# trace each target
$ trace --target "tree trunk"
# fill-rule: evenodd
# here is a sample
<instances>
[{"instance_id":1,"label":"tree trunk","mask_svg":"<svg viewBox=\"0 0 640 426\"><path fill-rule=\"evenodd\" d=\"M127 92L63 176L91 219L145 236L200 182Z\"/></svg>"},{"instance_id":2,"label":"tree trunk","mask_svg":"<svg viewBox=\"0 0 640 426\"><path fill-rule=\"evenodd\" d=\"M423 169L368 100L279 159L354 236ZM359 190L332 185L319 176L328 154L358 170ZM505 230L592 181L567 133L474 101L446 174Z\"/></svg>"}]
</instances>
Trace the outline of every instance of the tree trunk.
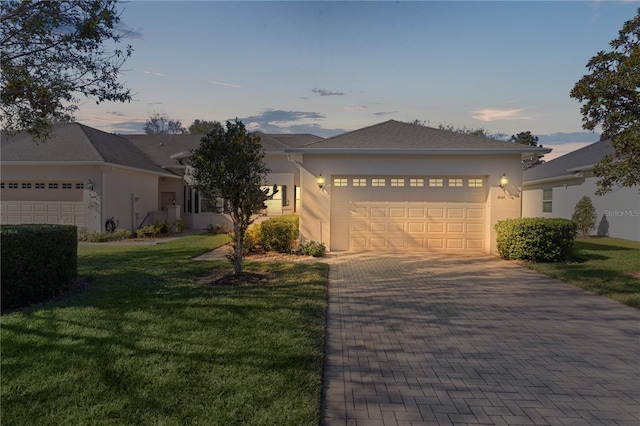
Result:
<instances>
[{"instance_id":1,"label":"tree trunk","mask_svg":"<svg viewBox=\"0 0 640 426\"><path fill-rule=\"evenodd\" d=\"M238 275L243 272L243 249L244 231L240 225L238 220L234 225L234 248L233 262L234 274Z\"/></svg>"}]
</instances>

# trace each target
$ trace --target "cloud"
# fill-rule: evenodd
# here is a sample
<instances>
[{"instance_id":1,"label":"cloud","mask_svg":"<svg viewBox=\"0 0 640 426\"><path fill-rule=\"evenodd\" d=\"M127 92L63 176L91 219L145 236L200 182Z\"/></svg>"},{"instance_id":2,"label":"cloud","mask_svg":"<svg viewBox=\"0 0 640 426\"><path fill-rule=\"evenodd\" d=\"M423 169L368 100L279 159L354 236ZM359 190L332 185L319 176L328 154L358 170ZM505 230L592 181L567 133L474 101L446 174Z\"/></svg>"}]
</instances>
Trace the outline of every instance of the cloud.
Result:
<instances>
[{"instance_id":1,"label":"cloud","mask_svg":"<svg viewBox=\"0 0 640 426\"><path fill-rule=\"evenodd\" d=\"M383 116L388 115L395 114L399 111L390 111L386 112L382 111L383 112L376 112L371 114L371 115L378 116Z\"/></svg>"},{"instance_id":2,"label":"cloud","mask_svg":"<svg viewBox=\"0 0 640 426\"><path fill-rule=\"evenodd\" d=\"M275 110L269 109L262 112L261 114L244 118L242 121L261 123L265 124L272 123L282 123L293 122L308 119L317 120L321 120L325 118L325 115L317 112L293 111Z\"/></svg>"},{"instance_id":3,"label":"cloud","mask_svg":"<svg viewBox=\"0 0 640 426\"><path fill-rule=\"evenodd\" d=\"M312 122L322 120L326 117L324 114L318 112L302 111L291 111L268 109L259 114L252 116L241 118L239 119L246 125L249 130L256 131L262 131L266 133L312 133L321 136L338 134L340 130L323 129L319 124Z\"/></svg>"},{"instance_id":4,"label":"cloud","mask_svg":"<svg viewBox=\"0 0 640 426\"><path fill-rule=\"evenodd\" d=\"M211 84L224 86L226 87L230 87L239 88L242 86L238 85L229 83L225 83L221 82L210 81L209 83Z\"/></svg>"},{"instance_id":5,"label":"cloud","mask_svg":"<svg viewBox=\"0 0 640 426\"><path fill-rule=\"evenodd\" d=\"M529 117L522 114L523 109L510 109L506 110L498 109L482 109L484 110L470 111L473 113L472 118L480 121L489 122L503 120L522 120L533 119L533 117Z\"/></svg>"},{"instance_id":6,"label":"cloud","mask_svg":"<svg viewBox=\"0 0 640 426\"><path fill-rule=\"evenodd\" d=\"M110 125L109 124L109 128L112 133L119 134L144 134L144 130L145 122L137 121L127 121L125 122L114 123Z\"/></svg>"},{"instance_id":7,"label":"cloud","mask_svg":"<svg viewBox=\"0 0 640 426\"><path fill-rule=\"evenodd\" d=\"M545 147L553 149L551 153L545 154L544 159L546 161L550 161L554 159L589 145L594 142L569 142L567 143L562 143L554 145L545 145Z\"/></svg>"},{"instance_id":8,"label":"cloud","mask_svg":"<svg viewBox=\"0 0 640 426\"><path fill-rule=\"evenodd\" d=\"M354 105L346 105L348 106L344 107L344 110L349 111L364 110L368 108L366 106Z\"/></svg>"},{"instance_id":9,"label":"cloud","mask_svg":"<svg viewBox=\"0 0 640 426\"><path fill-rule=\"evenodd\" d=\"M164 103L162 102L156 102L158 101L154 102L147 103L148 107L150 105L160 105Z\"/></svg>"},{"instance_id":10,"label":"cloud","mask_svg":"<svg viewBox=\"0 0 640 426\"><path fill-rule=\"evenodd\" d=\"M312 92L321 96L340 96L344 95L344 93L339 91L332 91L325 89L319 89L314 87L314 89L312 89Z\"/></svg>"},{"instance_id":11,"label":"cloud","mask_svg":"<svg viewBox=\"0 0 640 426\"><path fill-rule=\"evenodd\" d=\"M110 111L112 112L107 112L107 114L121 117L124 116L125 116L125 114L115 111Z\"/></svg>"},{"instance_id":12,"label":"cloud","mask_svg":"<svg viewBox=\"0 0 640 426\"><path fill-rule=\"evenodd\" d=\"M141 71L145 74L159 76L166 76L166 74L159 73L148 71Z\"/></svg>"}]
</instances>

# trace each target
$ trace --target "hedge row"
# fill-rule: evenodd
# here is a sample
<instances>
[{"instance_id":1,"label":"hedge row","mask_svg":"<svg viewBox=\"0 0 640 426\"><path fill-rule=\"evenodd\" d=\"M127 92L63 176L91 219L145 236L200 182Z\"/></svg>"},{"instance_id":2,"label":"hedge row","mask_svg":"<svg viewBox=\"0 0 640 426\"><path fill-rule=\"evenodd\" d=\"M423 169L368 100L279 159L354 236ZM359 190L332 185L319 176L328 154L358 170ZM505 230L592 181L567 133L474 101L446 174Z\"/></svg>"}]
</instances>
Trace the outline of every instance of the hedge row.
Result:
<instances>
[{"instance_id":1,"label":"hedge row","mask_svg":"<svg viewBox=\"0 0 640 426\"><path fill-rule=\"evenodd\" d=\"M497 232L497 249L500 256L506 259L515 259L530 260L538 262L556 262L566 260L571 256L577 229L576 223L571 220L563 219L539 218L519 218L500 221L494 226Z\"/></svg>"},{"instance_id":2,"label":"hedge row","mask_svg":"<svg viewBox=\"0 0 640 426\"><path fill-rule=\"evenodd\" d=\"M70 287L77 274L77 227L69 225L4 225L0 227L1 247L1 278L2 282L1 291L1 307L2 311L26 306L54 298Z\"/></svg>"}]
</instances>

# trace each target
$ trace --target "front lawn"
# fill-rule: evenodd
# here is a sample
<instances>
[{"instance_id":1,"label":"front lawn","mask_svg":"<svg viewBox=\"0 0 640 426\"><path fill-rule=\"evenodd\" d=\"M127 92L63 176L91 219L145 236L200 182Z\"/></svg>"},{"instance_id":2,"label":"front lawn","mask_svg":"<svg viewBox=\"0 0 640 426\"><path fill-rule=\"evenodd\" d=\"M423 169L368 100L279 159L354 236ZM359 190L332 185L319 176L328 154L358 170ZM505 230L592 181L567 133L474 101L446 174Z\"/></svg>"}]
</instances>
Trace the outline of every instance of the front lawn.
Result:
<instances>
[{"instance_id":1,"label":"front lawn","mask_svg":"<svg viewBox=\"0 0 640 426\"><path fill-rule=\"evenodd\" d=\"M216 286L197 280L215 268L230 267L229 262L196 262L192 258L222 243L221 236L198 235L154 246L81 245L79 249L79 275L92 278L89 287L83 292L64 300L3 316L1 320L1 422L6 425L115 424L164 424L240 425L253 424L314 425L319 424L328 266L323 264L267 263L248 262L245 269L267 273L265 282L246 286Z\"/></svg>"},{"instance_id":2,"label":"front lawn","mask_svg":"<svg viewBox=\"0 0 640 426\"><path fill-rule=\"evenodd\" d=\"M576 261L564 263L533 263L527 264L531 269L544 274L572 284L583 289L603 295L633 307L640 309L640 243L627 240L608 238L591 238L587 239L577 239L574 245L573 256Z\"/></svg>"}]
</instances>

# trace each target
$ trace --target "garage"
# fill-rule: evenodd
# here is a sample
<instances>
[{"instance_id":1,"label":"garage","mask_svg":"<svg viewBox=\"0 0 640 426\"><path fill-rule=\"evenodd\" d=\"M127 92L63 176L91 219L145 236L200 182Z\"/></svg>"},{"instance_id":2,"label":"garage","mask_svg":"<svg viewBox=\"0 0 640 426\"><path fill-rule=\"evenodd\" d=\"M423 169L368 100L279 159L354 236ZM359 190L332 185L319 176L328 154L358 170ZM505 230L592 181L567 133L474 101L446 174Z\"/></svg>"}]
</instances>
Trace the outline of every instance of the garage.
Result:
<instances>
[{"instance_id":1,"label":"garage","mask_svg":"<svg viewBox=\"0 0 640 426\"><path fill-rule=\"evenodd\" d=\"M0 222L4 224L28 224L33 223L56 224L64 224L75 225L80 227L84 225L84 211L82 202L44 202L22 201L5 201L0 206Z\"/></svg>"},{"instance_id":2,"label":"garage","mask_svg":"<svg viewBox=\"0 0 640 426\"><path fill-rule=\"evenodd\" d=\"M487 204L488 190L485 176L346 176L332 176L331 221L331 245L333 250L351 250L355 251L370 250L433 250L455 252L483 252L485 248Z\"/></svg>"}]
</instances>

